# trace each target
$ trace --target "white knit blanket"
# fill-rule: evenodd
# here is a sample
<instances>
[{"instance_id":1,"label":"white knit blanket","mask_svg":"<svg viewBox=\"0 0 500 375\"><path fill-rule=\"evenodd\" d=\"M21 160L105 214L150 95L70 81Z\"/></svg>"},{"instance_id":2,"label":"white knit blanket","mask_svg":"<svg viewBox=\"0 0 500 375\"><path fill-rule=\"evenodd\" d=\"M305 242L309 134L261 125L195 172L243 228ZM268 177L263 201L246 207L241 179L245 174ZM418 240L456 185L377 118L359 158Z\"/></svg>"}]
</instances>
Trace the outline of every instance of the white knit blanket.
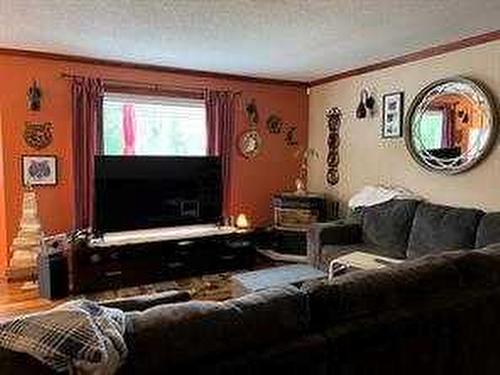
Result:
<instances>
[{"instance_id":1,"label":"white knit blanket","mask_svg":"<svg viewBox=\"0 0 500 375\"><path fill-rule=\"evenodd\" d=\"M422 198L407 189L400 187L367 186L366 186L360 190L360 191L353 195L349 201L348 205L350 209L354 209L362 207L367 207L386 202L395 199L412 199L421 200Z\"/></svg>"},{"instance_id":2,"label":"white knit blanket","mask_svg":"<svg viewBox=\"0 0 500 375\"><path fill-rule=\"evenodd\" d=\"M61 305L47 312L20 317L4 323L0 325L0 346L10 350L28 354L36 358L57 372L66 371L78 374L106 375L115 373L127 355L127 348L123 337L125 329L125 315L121 310L103 307L93 302L86 300L76 300Z\"/></svg>"}]
</instances>

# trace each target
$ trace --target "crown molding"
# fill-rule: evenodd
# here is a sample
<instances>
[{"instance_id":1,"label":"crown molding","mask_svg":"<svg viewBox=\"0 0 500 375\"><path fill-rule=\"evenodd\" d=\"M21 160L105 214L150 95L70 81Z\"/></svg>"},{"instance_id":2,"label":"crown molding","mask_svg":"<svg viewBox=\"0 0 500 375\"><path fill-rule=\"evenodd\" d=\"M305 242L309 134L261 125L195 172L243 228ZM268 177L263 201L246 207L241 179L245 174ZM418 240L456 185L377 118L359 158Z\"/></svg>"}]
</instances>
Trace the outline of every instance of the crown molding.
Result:
<instances>
[{"instance_id":1,"label":"crown molding","mask_svg":"<svg viewBox=\"0 0 500 375\"><path fill-rule=\"evenodd\" d=\"M228 80L253 83L277 85L305 88L312 87L367 73L413 62L490 42L500 40L500 29L490 32L435 46L375 63L337 73L308 82L241 75L182 68L165 66L104 59L73 55L18 49L0 48L0 55L34 58L57 61L122 68L143 70L153 72L187 75L204 78Z\"/></svg>"},{"instance_id":2,"label":"crown molding","mask_svg":"<svg viewBox=\"0 0 500 375\"><path fill-rule=\"evenodd\" d=\"M0 48L0 55L5 55L17 57L23 57L84 64L131 69L143 70L153 72L187 75L198 77L245 82L252 83L266 84L306 88L309 83L298 81L258 77L243 75L224 73L182 68L164 66L152 64L136 63L117 60L104 59L81 56L28 50L5 48Z\"/></svg>"},{"instance_id":3,"label":"crown molding","mask_svg":"<svg viewBox=\"0 0 500 375\"><path fill-rule=\"evenodd\" d=\"M424 49L411 53L403 55L376 63L353 69L334 74L326 77L311 81L309 84L312 87L360 75L367 73L413 62L421 60L470 47L479 45L498 40L500 39L500 30L496 30L494 31L478 35L462 39L452 42Z\"/></svg>"}]
</instances>

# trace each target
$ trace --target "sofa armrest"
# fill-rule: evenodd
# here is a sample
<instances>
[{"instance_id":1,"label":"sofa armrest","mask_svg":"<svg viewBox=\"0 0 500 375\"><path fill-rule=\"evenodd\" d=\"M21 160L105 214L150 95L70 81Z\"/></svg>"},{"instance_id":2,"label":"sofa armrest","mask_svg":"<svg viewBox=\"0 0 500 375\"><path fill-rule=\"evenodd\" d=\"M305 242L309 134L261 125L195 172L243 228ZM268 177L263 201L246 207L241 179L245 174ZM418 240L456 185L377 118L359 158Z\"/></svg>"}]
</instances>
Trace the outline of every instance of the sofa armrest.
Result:
<instances>
[{"instance_id":1,"label":"sofa armrest","mask_svg":"<svg viewBox=\"0 0 500 375\"><path fill-rule=\"evenodd\" d=\"M5 375L33 374L40 375L49 375L54 374L52 369L34 357L26 353L12 351L6 348L0 347L0 374Z\"/></svg>"},{"instance_id":2,"label":"sofa armrest","mask_svg":"<svg viewBox=\"0 0 500 375\"><path fill-rule=\"evenodd\" d=\"M311 224L307 234L307 254L309 262L314 266L318 268L321 263L321 250L324 245L347 245L361 243L362 241L362 230L360 222L356 220L346 219L348 220L338 220L331 222Z\"/></svg>"},{"instance_id":3,"label":"sofa armrest","mask_svg":"<svg viewBox=\"0 0 500 375\"><path fill-rule=\"evenodd\" d=\"M152 307L165 304L190 301L191 297L190 293L186 291L171 290L171 291L133 297L121 298L100 302L100 305L112 308L117 308L125 312L136 311L143 311Z\"/></svg>"}]
</instances>

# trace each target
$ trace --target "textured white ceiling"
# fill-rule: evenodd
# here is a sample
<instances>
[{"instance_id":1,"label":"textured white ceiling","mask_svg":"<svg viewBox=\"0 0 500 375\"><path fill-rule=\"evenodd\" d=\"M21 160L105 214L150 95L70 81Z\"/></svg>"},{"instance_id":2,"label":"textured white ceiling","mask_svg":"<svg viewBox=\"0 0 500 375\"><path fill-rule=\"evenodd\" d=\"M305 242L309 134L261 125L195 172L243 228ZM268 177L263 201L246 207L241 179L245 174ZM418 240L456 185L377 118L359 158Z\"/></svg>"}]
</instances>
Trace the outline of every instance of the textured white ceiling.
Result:
<instances>
[{"instance_id":1,"label":"textured white ceiling","mask_svg":"<svg viewBox=\"0 0 500 375\"><path fill-rule=\"evenodd\" d=\"M0 0L0 46L102 58L253 76L308 81L431 46L490 31L500 29L500 0L202 0Z\"/></svg>"}]
</instances>

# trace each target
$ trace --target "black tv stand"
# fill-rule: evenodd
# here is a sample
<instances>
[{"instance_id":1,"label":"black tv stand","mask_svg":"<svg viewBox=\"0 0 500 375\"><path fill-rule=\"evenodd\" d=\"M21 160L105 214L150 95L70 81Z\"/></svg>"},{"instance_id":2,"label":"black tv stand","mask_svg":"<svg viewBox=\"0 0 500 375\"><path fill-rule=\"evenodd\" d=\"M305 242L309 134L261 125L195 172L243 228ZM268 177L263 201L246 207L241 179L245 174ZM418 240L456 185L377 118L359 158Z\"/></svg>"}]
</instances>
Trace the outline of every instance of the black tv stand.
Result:
<instances>
[{"instance_id":1,"label":"black tv stand","mask_svg":"<svg viewBox=\"0 0 500 375\"><path fill-rule=\"evenodd\" d=\"M151 283L205 274L252 267L254 263L256 251L251 232L222 227L187 227L171 228L164 231L150 231L130 232L130 235L116 234L78 242L75 247L72 259L73 271L73 293L82 293Z\"/></svg>"}]
</instances>

